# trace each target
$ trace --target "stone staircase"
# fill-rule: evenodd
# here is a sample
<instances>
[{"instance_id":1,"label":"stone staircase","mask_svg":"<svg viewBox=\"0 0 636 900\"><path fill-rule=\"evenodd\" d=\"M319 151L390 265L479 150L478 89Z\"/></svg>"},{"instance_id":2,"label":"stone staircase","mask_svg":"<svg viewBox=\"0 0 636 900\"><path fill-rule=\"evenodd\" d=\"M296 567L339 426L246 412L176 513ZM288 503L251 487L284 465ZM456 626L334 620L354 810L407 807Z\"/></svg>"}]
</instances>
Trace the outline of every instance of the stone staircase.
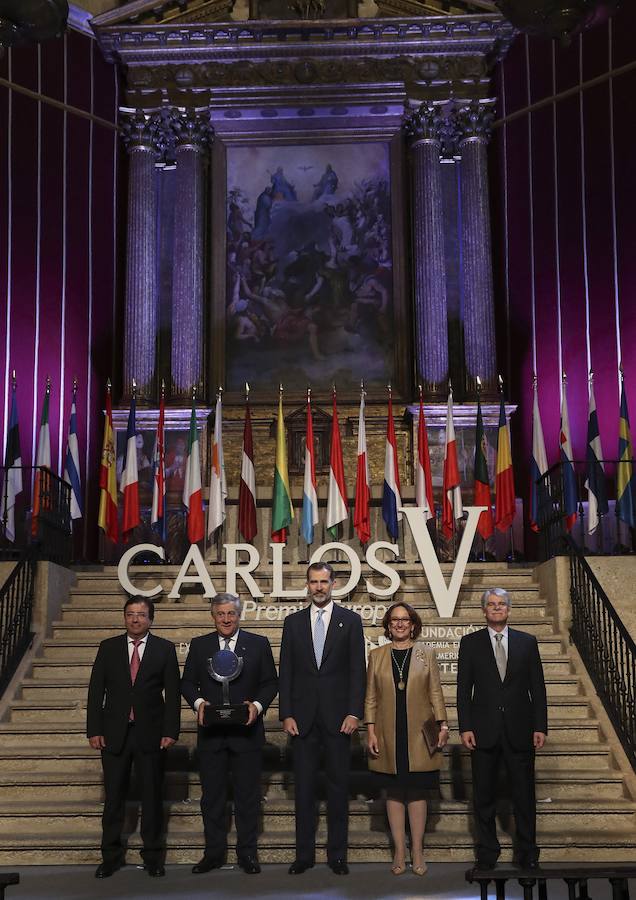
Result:
<instances>
[{"instance_id":1,"label":"stone staircase","mask_svg":"<svg viewBox=\"0 0 636 900\"><path fill-rule=\"evenodd\" d=\"M114 567L78 570L77 583L42 649L0 729L0 865L58 864L99 862L102 785L99 755L90 749L85 737L85 709L88 678L99 640L121 632L123 596ZM425 624L425 634L439 641L439 626L481 626L480 594L488 585L504 586L514 594L511 623L538 636L548 690L550 739L537 760L538 830L543 860L622 860L634 858L636 847L636 804L627 790L628 773L620 770L612 750L613 735L593 716L593 697L585 693L586 680L564 634L558 634L529 568L492 563L468 565L453 620L439 620L420 566L398 565L403 586L401 596L418 608ZM451 739L441 776L441 799L431 803L426 838L427 860L472 860L470 764L458 740L453 662L444 660L442 677L451 728ZM196 737L193 715L184 704L182 738L167 756L168 862L192 863L201 856L203 843L199 804L200 790L193 753ZM289 861L294 857L293 777L287 759L287 739L280 730L276 701L266 716L267 739L260 856L264 862ZM182 664L190 638L211 629L209 605L200 594L184 594L179 604L166 598L177 568L167 566L130 569L134 582L142 588L161 582L167 590L156 600L155 633L174 641ZM350 861L390 860L389 842L382 801L375 798L367 776L361 739L355 738L350 813ZM299 601L270 601L266 595L244 618L243 625L268 636L278 661L282 626L277 607L294 607ZM357 594L350 602L366 604L365 635L371 645L379 642L381 610L374 625L371 610L388 604ZM504 799L500 814L505 859L511 859L510 816ZM304 579L300 565L286 568L286 583L301 586ZM318 858L324 858L325 830L321 806ZM128 824L132 833L137 825L138 807L131 801ZM265 593L272 587L268 575L260 575L258 584ZM131 852L140 846L137 832L130 839ZM215 580L222 581L223 566L215 567ZM442 566L448 579L451 568Z\"/></svg>"}]
</instances>

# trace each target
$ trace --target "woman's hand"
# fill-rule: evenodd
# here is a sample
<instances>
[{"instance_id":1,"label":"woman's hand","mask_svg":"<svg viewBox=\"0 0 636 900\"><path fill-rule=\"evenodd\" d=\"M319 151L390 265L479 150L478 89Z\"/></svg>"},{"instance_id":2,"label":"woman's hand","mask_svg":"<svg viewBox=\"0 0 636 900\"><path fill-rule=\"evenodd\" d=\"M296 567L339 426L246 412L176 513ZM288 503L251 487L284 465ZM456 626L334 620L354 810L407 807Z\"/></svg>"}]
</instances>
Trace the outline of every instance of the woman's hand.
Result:
<instances>
[{"instance_id":1,"label":"woman's hand","mask_svg":"<svg viewBox=\"0 0 636 900\"><path fill-rule=\"evenodd\" d=\"M367 731L367 748L370 755L375 758L375 757L379 756L379 743L373 726L369 725Z\"/></svg>"},{"instance_id":2,"label":"woman's hand","mask_svg":"<svg viewBox=\"0 0 636 900\"><path fill-rule=\"evenodd\" d=\"M448 742L449 738L449 731L448 726L443 725L440 728L438 743L438 749L443 749Z\"/></svg>"}]
</instances>

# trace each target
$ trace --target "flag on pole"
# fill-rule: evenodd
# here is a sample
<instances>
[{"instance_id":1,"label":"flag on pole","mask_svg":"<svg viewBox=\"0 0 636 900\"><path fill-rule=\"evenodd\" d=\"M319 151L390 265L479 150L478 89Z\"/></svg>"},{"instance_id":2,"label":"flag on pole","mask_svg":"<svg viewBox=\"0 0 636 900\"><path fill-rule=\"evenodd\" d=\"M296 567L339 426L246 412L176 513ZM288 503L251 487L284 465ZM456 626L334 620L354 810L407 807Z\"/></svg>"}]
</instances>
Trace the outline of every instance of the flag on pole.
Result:
<instances>
[{"instance_id":1,"label":"flag on pole","mask_svg":"<svg viewBox=\"0 0 636 900\"><path fill-rule=\"evenodd\" d=\"M633 477L633 452L630 429L628 406L623 374L621 369L621 388L618 455L617 478L617 516L631 528L635 526Z\"/></svg>"},{"instance_id":2,"label":"flag on pole","mask_svg":"<svg viewBox=\"0 0 636 900\"><path fill-rule=\"evenodd\" d=\"M6 538L10 541L15 542L15 510L16 498L23 491L22 474L22 464L20 446L15 374L13 373L12 396L9 426L7 434L5 454L5 468L0 512Z\"/></svg>"},{"instance_id":3,"label":"flag on pole","mask_svg":"<svg viewBox=\"0 0 636 900\"><path fill-rule=\"evenodd\" d=\"M387 426L382 509L383 518L391 538L397 540L399 532L398 522L402 520L402 515L399 511L402 505L396 438L394 425L391 388L389 386Z\"/></svg>"},{"instance_id":4,"label":"flag on pole","mask_svg":"<svg viewBox=\"0 0 636 900\"><path fill-rule=\"evenodd\" d=\"M133 393L129 412L125 456L121 479L121 491L123 498L122 532L124 541L128 540L129 532L140 524L139 493L137 450L136 413L136 407L135 386L133 381Z\"/></svg>"},{"instance_id":5,"label":"flag on pole","mask_svg":"<svg viewBox=\"0 0 636 900\"><path fill-rule=\"evenodd\" d=\"M314 528L319 522L316 484L314 439L310 392L308 390L307 404L305 455L302 514L301 531L303 538L308 545L313 543L314 533Z\"/></svg>"},{"instance_id":6,"label":"flag on pole","mask_svg":"<svg viewBox=\"0 0 636 900\"><path fill-rule=\"evenodd\" d=\"M463 508L461 496L460 479L453 418L453 400L452 389L449 389L446 426L443 475L443 497L442 520L442 531L447 540L452 537L455 526L455 520L463 518Z\"/></svg>"},{"instance_id":7,"label":"flag on pole","mask_svg":"<svg viewBox=\"0 0 636 900\"><path fill-rule=\"evenodd\" d=\"M39 515L42 504L41 494L50 482L43 473L43 469L51 470L51 454L49 418L50 380L47 376L44 400L39 431L37 452L36 457L33 496L31 527L32 536L37 536ZM50 502L44 497L43 508Z\"/></svg>"},{"instance_id":8,"label":"flag on pole","mask_svg":"<svg viewBox=\"0 0 636 900\"><path fill-rule=\"evenodd\" d=\"M500 410L498 431L495 488L495 525L498 530L505 531L511 527L515 516L516 509L514 479L512 464L510 439L506 416L504 396L502 391L500 401Z\"/></svg>"},{"instance_id":9,"label":"flag on pole","mask_svg":"<svg viewBox=\"0 0 636 900\"><path fill-rule=\"evenodd\" d=\"M560 458L562 474L563 500L563 509L566 528L569 532L576 522L577 500L576 479L573 462L572 444L570 436L569 417L567 399L567 381L564 374L561 410L560 443Z\"/></svg>"},{"instance_id":10,"label":"flag on pole","mask_svg":"<svg viewBox=\"0 0 636 900\"><path fill-rule=\"evenodd\" d=\"M153 456L153 493L151 513L151 526L165 544L167 538L166 497L165 472L165 433L164 429L165 411L164 387L162 383L159 413Z\"/></svg>"},{"instance_id":11,"label":"flag on pole","mask_svg":"<svg viewBox=\"0 0 636 900\"><path fill-rule=\"evenodd\" d=\"M195 398L193 395L185 474L182 501L187 511L187 530L189 541L193 544L203 540L205 532L201 479L200 453L196 414Z\"/></svg>"},{"instance_id":12,"label":"flag on pole","mask_svg":"<svg viewBox=\"0 0 636 900\"><path fill-rule=\"evenodd\" d=\"M435 518L435 512L429 450L421 387L420 394L418 424L418 453L415 476L416 500L417 507L425 510L426 519Z\"/></svg>"},{"instance_id":13,"label":"flag on pole","mask_svg":"<svg viewBox=\"0 0 636 900\"><path fill-rule=\"evenodd\" d=\"M481 409L480 397L478 392L477 401L477 411L475 441L474 480L474 505L488 507L481 514L478 521L477 529L481 537L486 541L493 534L494 528L489 477L487 462L487 445Z\"/></svg>"},{"instance_id":14,"label":"flag on pole","mask_svg":"<svg viewBox=\"0 0 636 900\"><path fill-rule=\"evenodd\" d=\"M593 378L590 373L589 386L589 404L586 453L587 475L585 486L588 491L588 533L593 534L599 525L600 517L608 513L608 506L605 481L605 473L599 427L593 385Z\"/></svg>"},{"instance_id":15,"label":"flag on pole","mask_svg":"<svg viewBox=\"0 0 636 900\"><path fill-rule=\"evenodd\" d=\"M221 391L219 390L216 403L210 481L208 517L208 537L211 537L218 528L223 525L226 517L225 505L227 496L227 490L222 439L222 408Z\"/></svg>"},{"instance_id":16,"label":"flag on pole","mask_svg":"<svg viewBox=\"0 0 636 900\"><path fill-rule=\"evenodd\" d=\"M241 470L239 490L239 502L238 525L240 533L246 541L252 542L257 533L256 506L256 488L251 420L248 394L246 401Z\"/></svg>"},{"instance_id":17,"label":"flag on pole","mask_svg":"<svg viewBox=\"0 0 636 900\"><path fill-rule=\"evenodd\" d=\"M547 458L539 407L537 381L535 376L533 387L533 426L531 472L530 514L530 524L533 531L538 532L540 525L539 519L540 509L540 501L547 489L545 482L539 480L548 470Z\"/></svg>"},{"instance_id":18,"label":"flag on pole","mask_svg":"<svg viewBox=\"0 0 636 900\"><path fill-rule=\"evenodd\" d=\"M99 475L100 497L98 520L98 526L103 530L106 537L114 542L118 541L117 491L116 476L116 460L112 414L111 383L109 378L107 385L107 390L103 441Z\"/></svg>"},{"instance_id":19,"label":"flag on pole","mask_svg":"<svg viewBox=\"0 0 636 900\"><path fill-rule=\"evenodd\" d=\"M71 520L81 519L83 512L83 503L82 498L77 430L77 421L76 404L77 386L74 381L67 444L64 472L64 481L71 487Z\"/></svg>"},{"instance_id":20,"label":"flag on pole","mask_svg":"<svg viewBox=\"0 0 636 900\"><path fill-rule=\"evenodd\" d=\"M361 387L358 433L356 482L354 513L354 525L360 541L364 545L370 540L370 481L366 439L364 387Z\"/></svg>"},{"instance_id":21,"label":"flag on pole","mask_svg":"<svg viewBox=\"0 0 636 900\"><path fill-rule=\"evenodd\" d=\"M345 481L343 459L338 419L336 391L334 386L333 393L333 405L330 459L327 512L327 530L334 541L338 535L338 525L348 519L348 512L347 491Z\"/></svg>"},{"instance_id":22,"label":"flag on pole","mask_svg":"<svg viewBox=\"0 0 636 900\"><path fill-rule=\"evenodd\" d=\"M282 385L279 391L279 400L276 435L276 450L274 484L272 511L271 540L276 543L285 543L287 538L287 530L294 518L294 514L289 483L286 440L282 399Z\"/></svg>"}]
</instances>

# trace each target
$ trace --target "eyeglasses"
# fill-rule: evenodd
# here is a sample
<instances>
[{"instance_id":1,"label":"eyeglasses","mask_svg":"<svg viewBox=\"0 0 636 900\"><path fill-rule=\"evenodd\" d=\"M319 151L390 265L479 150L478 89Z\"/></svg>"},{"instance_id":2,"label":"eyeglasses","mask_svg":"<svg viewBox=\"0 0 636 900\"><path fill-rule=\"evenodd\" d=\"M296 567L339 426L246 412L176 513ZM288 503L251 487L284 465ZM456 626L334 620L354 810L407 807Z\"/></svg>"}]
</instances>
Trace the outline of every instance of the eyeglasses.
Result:
<instances>
[{"instance_id":1,"label":"eyeglasses","mask_svg":"<svg viewBox=\"0 0 636 900\"><path fill-rule=\"evenodd\" d=\"M404 623L409 624L411 623L411 619L407 617L401 617L399 618L390 618L390 623L393 624Z\"/></svg>"},{"instance_id":2,"label":"eyeglasses","mask_svg":"<svg viewBox=\"0 0 636 900\"><path fill-rule=\"evenodd\" d=\"M141 619L145 619L149 618L148 613L144 612L125 612L125 618L128 619L138 618Z\"/></svg>"}]
</instances>

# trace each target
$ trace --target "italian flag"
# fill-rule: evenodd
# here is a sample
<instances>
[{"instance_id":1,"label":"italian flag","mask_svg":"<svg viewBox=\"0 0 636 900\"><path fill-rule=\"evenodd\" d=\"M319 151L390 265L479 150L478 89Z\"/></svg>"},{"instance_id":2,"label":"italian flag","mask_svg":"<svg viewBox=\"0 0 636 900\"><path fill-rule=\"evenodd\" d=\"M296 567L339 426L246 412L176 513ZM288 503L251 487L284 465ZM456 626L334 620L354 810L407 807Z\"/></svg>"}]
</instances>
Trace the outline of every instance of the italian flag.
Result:
<instances>
[{"instance_id":1,"label":"italian flag","mask_svg":"<svg viewBox=\"0 0 636 900\"><path fill-rule=\"evenodd\" d=\"M276 436L276 454L272 511L271 538L274 543L286 543L287 531L294 517L289 482L285 430L283 414L282 391L279 395L279 401Z\"/></svg>"},{"instance_id":2,"label":"italian flag","mask_svg":"<svg viewBox=\"0 0 636 900\"><path fill-rule=\"evenodd\" d=\"M196 407L193 399L188 444L188 448L182 501L187 510L187 529L188 537L191 543L196 543L204 539L204 520L202 494L199 444L196 417Z\"/></svg>"}]
</instances>

